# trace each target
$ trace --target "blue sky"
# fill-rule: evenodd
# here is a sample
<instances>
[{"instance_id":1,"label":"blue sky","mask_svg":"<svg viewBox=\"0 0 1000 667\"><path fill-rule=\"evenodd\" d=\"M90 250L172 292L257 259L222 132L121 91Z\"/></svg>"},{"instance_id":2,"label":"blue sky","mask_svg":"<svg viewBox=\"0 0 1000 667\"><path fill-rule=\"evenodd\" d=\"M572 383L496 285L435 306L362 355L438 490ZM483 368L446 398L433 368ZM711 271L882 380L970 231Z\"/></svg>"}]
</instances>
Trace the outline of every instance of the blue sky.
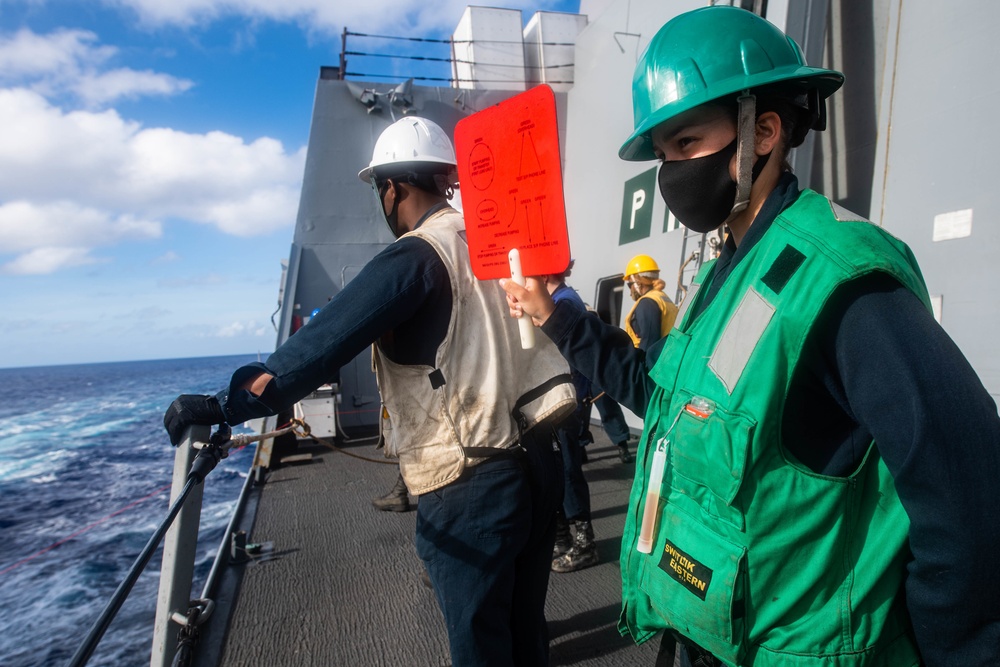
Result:
<instances>
[{"instance_id":1,"label":"blue sky","mask_svg":"<svg viewBox=\"0 0 1000 667\"><path fill-rule=\"evenodd\" d=\"M276 309L281 260L287 257L295 218L316 80L320 66L338 63L342 30L372 34L446 38L455 29L466 3L410 0L283 0L0 0L0 367L270 352L276 336L269 317ZM406 61L354 57L348 72L448 76L447 64L415 66ZM520 8L525 22L538 10L578 12L580 0L490 1L487 6ZM423 56L448 57L447 48L350 38L347 49L363 51L414 49Z\"/></svg>"}]
</instances>

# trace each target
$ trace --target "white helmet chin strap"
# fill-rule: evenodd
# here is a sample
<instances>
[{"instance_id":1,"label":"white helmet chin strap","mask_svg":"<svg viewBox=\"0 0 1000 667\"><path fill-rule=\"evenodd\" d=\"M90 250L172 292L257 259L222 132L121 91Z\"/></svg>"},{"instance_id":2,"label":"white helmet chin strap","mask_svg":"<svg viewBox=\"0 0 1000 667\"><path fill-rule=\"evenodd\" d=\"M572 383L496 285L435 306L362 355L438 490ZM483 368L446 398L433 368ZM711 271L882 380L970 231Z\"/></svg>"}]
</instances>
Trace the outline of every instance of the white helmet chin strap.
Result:
<instances>
[{"instance_id":1,"label":"white helmet chin strap","mask_svg":"<svg viewBox=\"0 0 1000 667\"><path fill-rule=\"evenodd\" d=\"M753 159L755 147L756 98L749 90L745 90L738 100L739 109L738 119L737 166L738 171L737 190L733 207L724 224L727 224L748 207L753 179L752 175Z\"/></svg>"}]
</instances>

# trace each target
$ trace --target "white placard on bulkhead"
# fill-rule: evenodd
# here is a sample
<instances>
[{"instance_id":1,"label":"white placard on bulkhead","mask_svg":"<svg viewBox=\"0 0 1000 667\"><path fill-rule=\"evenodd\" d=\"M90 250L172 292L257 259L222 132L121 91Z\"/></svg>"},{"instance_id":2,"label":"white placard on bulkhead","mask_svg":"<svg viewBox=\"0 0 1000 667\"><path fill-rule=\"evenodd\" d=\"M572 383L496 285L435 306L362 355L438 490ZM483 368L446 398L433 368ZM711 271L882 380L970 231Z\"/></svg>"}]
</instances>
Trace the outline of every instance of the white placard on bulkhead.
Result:
<instances>
[{"instance_id":1,"label":"white placard on bulkhead","mask_svg":"<svg viewBox=\"0 0 1000 667\"><path fill-rule=\"evenodd\" d=\"M971 232L973 212L972 208L939 214L934 217L933 241L936 242L967 237L971 236Z\"/></svg>"}]
</instances>

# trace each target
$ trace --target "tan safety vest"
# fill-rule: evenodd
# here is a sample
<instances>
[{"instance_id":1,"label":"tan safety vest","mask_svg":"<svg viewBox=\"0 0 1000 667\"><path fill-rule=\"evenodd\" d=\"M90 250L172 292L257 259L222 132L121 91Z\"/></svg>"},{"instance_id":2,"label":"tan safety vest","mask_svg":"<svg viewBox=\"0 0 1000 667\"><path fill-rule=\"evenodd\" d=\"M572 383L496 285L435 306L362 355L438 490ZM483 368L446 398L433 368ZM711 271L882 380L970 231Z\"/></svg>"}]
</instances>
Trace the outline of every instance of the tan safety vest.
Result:
<instances>
[{"instance_id":1,"label":"tan safety vest","mask_svg":"<svg viewBox=\"0 0 1000 667\"><path fill-rule=\"evenodd\" d=\"M572 412L577 402L567 363L547 336L537 336L534 349L522 350L516 321L510 317L504 292L497 281L478 281L472 273L462 215L449 207L427 219L420 228L403 236L416 236L428 242L442 259L451 281L452 309L447 335L437 350L435 366L398 364L390 360L377 343L374 356L376 375L384 407L381 420L386 456L399 458L401 473L410 492L417 495L445 486L459 477L465 468L486 460L466 455L466 447L506 449L517 444L520 434L547 419L554 421ZM520 398L521 424L511 415Z\"/></svg>"}]
</instances>

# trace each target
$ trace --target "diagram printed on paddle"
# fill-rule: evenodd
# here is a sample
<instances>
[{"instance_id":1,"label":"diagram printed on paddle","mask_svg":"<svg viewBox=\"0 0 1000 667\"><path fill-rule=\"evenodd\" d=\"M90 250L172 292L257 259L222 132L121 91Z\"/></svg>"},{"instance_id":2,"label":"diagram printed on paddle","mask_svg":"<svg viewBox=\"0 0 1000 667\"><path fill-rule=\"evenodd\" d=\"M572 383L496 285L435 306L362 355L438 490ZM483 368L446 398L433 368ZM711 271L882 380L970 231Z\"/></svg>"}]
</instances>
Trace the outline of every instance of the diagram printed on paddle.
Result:
<instances>
[{"instance_id":1,"label":"diagram printed on paddle","mask_svg":"<svg viewBox=\"0 0 1000 667\"><path fill-rule=\"evenodd\" d=\"M554 93L544 84L460 121L455 132L459 177L471 260L476 277L482 280L509 276L509 251L518 248L525 275L540 275L560 272L566 268L570 257L565 217Z\"/></svg>"},{"instance_id":2,"label":"diagram printed on paddle","mask_svg":"<svg viewBox=\"0 0 1000 667\"><path fill-rule=\"evenodd\" d=\"M510 212L509 219L503 227L509 231L518 220L518 215L523 215L523 220L516 229L526 233L526 239L515 239L514 243L519 247L532 243L534 239L532 235L532 213L536 216L535 228L540 229L541 236L540 240L545 241L545 226L542 217L544 213L543 201L545 195L541 195L534 201L529 197L519 199L519 188L515 187L510 189L509 207L503 207ZM531 120L525 120L517 130L520 134L520 154L517 172L517 181L545 176L545 169L540 165L531 131L535 126ZM470 164L479 165L478 171L475 167L472 173L472 184L477 190L484 191L489 189L493 182L495 173L493 152L487 143L476 143L469 158ZM481 201L477 214L480 224L491 226L500 214L498 204L491 199ZM529 183L528 192L532 191Z\"/></svg>"}]
</instances>

